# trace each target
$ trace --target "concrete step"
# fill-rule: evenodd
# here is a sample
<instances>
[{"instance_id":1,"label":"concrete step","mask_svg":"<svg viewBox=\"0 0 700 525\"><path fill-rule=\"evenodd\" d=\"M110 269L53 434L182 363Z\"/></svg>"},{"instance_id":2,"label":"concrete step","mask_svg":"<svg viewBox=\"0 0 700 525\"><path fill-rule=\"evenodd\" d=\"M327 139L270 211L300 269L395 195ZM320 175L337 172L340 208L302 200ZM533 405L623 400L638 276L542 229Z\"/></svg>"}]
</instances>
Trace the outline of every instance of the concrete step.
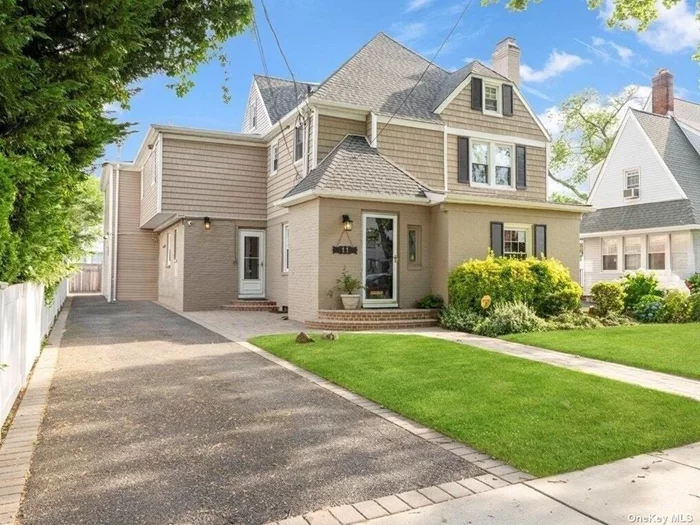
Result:
<instances>
[{"instance_id":1,"label":"concrete step","mask_svg":"<svg viewBox=\"0 0 700 525\"><path fill-rule=\"evenodd\" d=\"M393 319L377 320L348 320L326 319L320 319L316 321L306 321L305 326L311 330L359 331L380 330L389 330L387 329L399 330L413 328L424 328L433 327L438 325L437 319Z\"/></svg>"}]
</instances>

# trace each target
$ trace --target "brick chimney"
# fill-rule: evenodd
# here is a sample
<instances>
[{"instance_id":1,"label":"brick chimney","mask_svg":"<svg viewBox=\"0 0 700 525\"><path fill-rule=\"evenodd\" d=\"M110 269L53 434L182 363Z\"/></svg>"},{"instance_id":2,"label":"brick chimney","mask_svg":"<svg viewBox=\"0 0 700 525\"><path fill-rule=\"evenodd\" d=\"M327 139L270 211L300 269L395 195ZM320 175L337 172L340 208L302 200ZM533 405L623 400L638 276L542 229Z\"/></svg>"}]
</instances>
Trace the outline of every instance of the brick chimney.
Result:
<instances>
[{"instance_id":1,"label":"brick chimney","mask_svg":"<svg viewBox=\"0 0 700 525\"><path fill-rule=\"evenodd\" d=\"M660 69L652 80L652 110L654 114L663 115L672 114L674 110L674 99L673 76L667 69Z\"/></svg>"},{"instance_id":2,"label":"brick chimney","mask_svg":"<svg viewBox=\"0 0 700 525\"><path fill-rule=\"evenodd\" d=\"M497 72L512 81L516 86L520 86L520 66L521 52L515 39L511 37L507 37L497 44L492 55L492 68Z\"/></svg>"}]
</instances>

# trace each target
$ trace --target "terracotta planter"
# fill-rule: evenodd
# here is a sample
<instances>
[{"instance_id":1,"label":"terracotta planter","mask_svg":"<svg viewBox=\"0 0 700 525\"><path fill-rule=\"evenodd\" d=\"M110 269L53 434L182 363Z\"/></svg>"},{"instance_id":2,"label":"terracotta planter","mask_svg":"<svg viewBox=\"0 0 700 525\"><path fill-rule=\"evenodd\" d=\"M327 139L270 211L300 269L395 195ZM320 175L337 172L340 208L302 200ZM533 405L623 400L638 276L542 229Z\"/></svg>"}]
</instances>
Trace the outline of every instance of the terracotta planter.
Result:
<instances>
[{"instance_id":1,"label":"terracotta planter","mask_svg":"<svg viewBox=\"0 0 700 525\"><path fill-rule=\"evenodd\" d=\"M340 294L341 299L345 310L354 310L358 309L360 301L360 294Z\"/></svg>"}]
</instances>

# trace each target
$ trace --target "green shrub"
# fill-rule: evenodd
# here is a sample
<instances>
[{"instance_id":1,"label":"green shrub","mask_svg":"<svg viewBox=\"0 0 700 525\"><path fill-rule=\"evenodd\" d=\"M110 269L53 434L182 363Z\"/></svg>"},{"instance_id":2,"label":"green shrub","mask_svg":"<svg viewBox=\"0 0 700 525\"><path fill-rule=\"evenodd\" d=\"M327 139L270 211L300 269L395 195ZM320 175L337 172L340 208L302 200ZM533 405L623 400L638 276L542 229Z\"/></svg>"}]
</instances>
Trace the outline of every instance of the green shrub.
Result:
<instances>
[{"instance_id":1,"label":"green shrub","mask_svg":"<svg viewBox=\"0 0 700 525\"><path fill-rule=\"evenodd\" d=\"M448 284L450 302L461 309L476 312L482 312L481 299L485 296L491 297L494 303L503 303L520 301L532 306L538 315L545 317L575 310L579 307L582 293L581 287L570 278L569 271L556 259L541 260L530 258L524 260L490 256L483 260L469 260L459 266L450 274Z\"/></svg>"},{"instance_id":2,"label":"green shrub","mask_svg":"<svg viewBox=\"0 0 700 525\"><path fill-rule=\"evenodd\" d=\"M597 306L596 310L599 315L604 317L610 314L619 314L623 312L625 307L625 292L621 284L617 282L597 282L591 289L592 300Z\"/></svg>"},{"instance_id":3,"label":"green shrub","mask_svg":"<svg viewBox=\"0 0 700 525\"><path fill-rule=\"evenodd\" d=\"M490 312L488 317L474 327L474 332L480 335L495 337L508 334L519 333L539 332L547 330L547 322L537 316L533 308L527 304L521 301L513 301L515 302L500 303L495 305Z\"/></svg>"},{"instance_id":4,"label":"green shrub","mask_svg":"<svg viewBox=\"0 0 700 525\"><path fill-rule=\"evenodd\" d=\"M472 333L477 325L484 320L484 317L474 312L462 309L450 304L441 311L439 315L439 322L441 326L449 330L467 332Z\"/></svg>"},{"instance_id":5,"label":"green shrub","mask_svg":"<svg viewBox=\"0 0 700 525\"><path fill-rule=\"evenodd\" d=\"M693 322L700 322L700 291L692 294L688 299L689 305L689 320Z\"/></svg>"},{"instance_id":6,"label":"green shrub","mask_svg":"<svg viewBox=\"0 0 700 525\"><path fill-rule=\"evenodd\" d=\"M659 298L663 296L663 292L660 290L658 280L654 273L635 272L624 275L622 283L625 293L625 307L627 311L634 312L635 308L644 297L649 296L654 296Z\"/></svg>"},{"instance_id":7,"label":"green shrub","mask_svg":"<svg viewBox=\"0 0 700 525\"><path fill-rule=\"evenodd\" d=\"M686 284L688 287L692 294L700 294L700 271L691 276L686 280Z\"/></svg>"},{"instance_id":8,"label":"green shrub","mask_svg":"<svg viewBox=\"0 0 700 525\"><path fill-rule=\"evenodd\" d=\"M688 295L680 290L670 290L663 296L663 312L661 321L667 323L684 323L689 321L691 310Z\"/></svg>"},{"instance_id":9,"label":"green shrub","mask_svg":"<svg viewBox=\"0 0 700 525\"><path fill-rule=\"evenodd\" d=\"M636 321L628 316L623 314L617 314L611 313L607 315L598 319L601 324L606 327L624 326L637 325Z\"/></svg>"},{"instance_id":10,"label":"green shrub","mask_svg":"<svg viewBox=\"0 0 700 525\"><path fill-rule=\"evenodd\" d=\"M637 320L644 323L654 323L661 322L664 314L663 299L656 295L647 295L640 298L633 310L634 315Z\"/></svg>"},{"instance_id":11,"label":"green shrub","mask_svg":"<svg viewBox=\"0 0 700 525\"><path fill-rule=\"evenodd\" d=\"M548 321L548 326L549 330L563 330L586 329L600 328L604 325L596 318L581 312L569 312L550 318Z\"/></svg>"},{"instance_id":12,"label":"green shrub","mask_svg":"<svg viewBox=\"0 0 700 525\"><path fill-rule=\"evenodd\" d=\"M444 301L442 297L434 294L430 294L425 296L417 302L416 307L420 309L442 309L444 306Z\"/></svg>"}]
</instances>

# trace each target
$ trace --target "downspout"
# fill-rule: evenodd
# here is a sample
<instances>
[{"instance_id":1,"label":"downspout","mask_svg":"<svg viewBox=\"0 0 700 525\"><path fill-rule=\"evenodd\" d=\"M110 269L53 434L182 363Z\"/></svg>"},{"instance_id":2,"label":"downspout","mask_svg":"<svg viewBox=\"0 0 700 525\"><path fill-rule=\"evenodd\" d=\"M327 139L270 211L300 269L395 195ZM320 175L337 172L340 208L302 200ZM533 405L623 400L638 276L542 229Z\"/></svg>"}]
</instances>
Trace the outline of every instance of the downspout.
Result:
<instances>
[{"instance_id":1,"label":"downspout","mask_svg":"<svg viewBox=\"0 0 700 525\"><path fill-rule=\"evenodd\" d=\"M117 163L116 168L115 206L115 227L113 257L114 255L113 271L112 302L116 302L117 298L117 287L118 253L118 236L119 232L118 228L119 206L119 195L120 173L120 163Z\"/></svg>"}]
</instances>

